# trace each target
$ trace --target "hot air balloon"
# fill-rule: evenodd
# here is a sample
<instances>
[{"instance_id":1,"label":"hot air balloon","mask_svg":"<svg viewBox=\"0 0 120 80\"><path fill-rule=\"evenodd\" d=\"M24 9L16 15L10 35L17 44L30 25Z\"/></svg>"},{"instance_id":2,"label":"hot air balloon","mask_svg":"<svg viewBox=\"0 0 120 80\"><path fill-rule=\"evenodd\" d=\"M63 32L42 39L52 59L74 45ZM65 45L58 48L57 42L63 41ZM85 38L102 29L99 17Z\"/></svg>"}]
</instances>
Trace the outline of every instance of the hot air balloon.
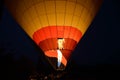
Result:
<instances>
[{"instance_id":1,"label":"hot air balloon","mask_svg":"<svg viewBox=\"0 0 120 80\"><path fill-rule=\"evenodd\" d=\"M5 0L5 3L8 9L14 18L19 24L23 29L31 38L43 51L45 56L54 69L59 70L64 70L70 58L70 56L72 52L75 48L77 44L80 40L84 34L94 18L99 9L102 2L102 0Z\"/></svg>"}]
</instances>

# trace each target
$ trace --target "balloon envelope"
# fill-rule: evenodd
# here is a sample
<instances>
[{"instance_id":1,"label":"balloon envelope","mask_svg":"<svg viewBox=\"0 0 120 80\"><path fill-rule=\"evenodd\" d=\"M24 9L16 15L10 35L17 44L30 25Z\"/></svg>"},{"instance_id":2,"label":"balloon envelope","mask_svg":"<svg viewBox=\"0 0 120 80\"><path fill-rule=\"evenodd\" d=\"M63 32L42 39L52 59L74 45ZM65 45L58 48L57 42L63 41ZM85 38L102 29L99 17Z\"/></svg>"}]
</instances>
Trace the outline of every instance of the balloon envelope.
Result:
<instances>
[{"instance_id":1,"label":"balloon envelope","mask_svg":"<svg viewBox=\"0 0 120 80\"><path fill-rule=\"evenodd\" d=\"M48 60L53 67L58 70L64 70L70 57L71 53L74 49L77 44L80 40L91 23L95 16L101 4L102 0L5 0L6 5L9 10L15 19L21 26L24 30L36 43L44 52L45 55Z\"/></svg>"}]
</instances>

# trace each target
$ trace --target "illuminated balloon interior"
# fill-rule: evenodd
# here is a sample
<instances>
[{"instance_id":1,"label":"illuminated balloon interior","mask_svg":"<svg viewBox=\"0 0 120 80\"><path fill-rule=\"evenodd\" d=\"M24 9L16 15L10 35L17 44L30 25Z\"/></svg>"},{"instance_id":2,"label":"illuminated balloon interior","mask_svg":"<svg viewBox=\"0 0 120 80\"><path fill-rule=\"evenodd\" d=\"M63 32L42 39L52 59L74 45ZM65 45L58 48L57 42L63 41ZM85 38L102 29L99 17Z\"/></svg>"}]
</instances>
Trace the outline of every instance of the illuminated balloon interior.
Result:
<instances>
[{"instance_id":1,"label":"illuminated balloon interior","mask_svg":"<svg viewBox=\"0 0 120 80\"><path fill-rule=\"evenodd\" d=\"M5 0L5 3L8 9L14 18L23 29L43 51L45 55L45 56L54 69L59 70L64 70L67 65L67 63L69 60L70 56L72 52L75 48L77 44L80 40L88 28L95 16L98 11L101 4L102 0Z\"/></svg>"}]
</instances>

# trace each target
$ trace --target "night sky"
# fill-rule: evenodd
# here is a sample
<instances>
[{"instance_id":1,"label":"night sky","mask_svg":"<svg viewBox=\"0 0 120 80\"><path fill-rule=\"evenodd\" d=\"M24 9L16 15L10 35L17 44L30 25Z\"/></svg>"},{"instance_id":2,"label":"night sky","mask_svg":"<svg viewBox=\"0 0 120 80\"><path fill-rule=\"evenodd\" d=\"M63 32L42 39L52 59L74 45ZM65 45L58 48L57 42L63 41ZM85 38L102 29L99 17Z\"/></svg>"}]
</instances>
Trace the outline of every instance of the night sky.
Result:
<instances>
[{"instance_id":1,"label":"night sky","mask_svg":"<svg viewBox=\"0 0 120 80\"><path fill-rule=\"evenodd\" d=\"M78 45L76 47L72 55L71 56L70 62L78 66L84 66L82 65L91 66L96 66L102 64L120 64L120 55L119 57L120 51L120 8L119 10L120 4L119 6L120 1L118 0L104 0L104 1L98 13L93 21L85 34L82 38ZM4 60L7 59L6 56L10 55L12 58L12 60L16 62L20 60L24 57L25 58L31 61L36 68L38 64L39 63L43 63L43 64L48 66L48 63L47 65L45 61L44 63L43 55L41 55L42 52L30 38L20 27L7 10L3 5L3 9L1 10L2 14L0 24L0 57L4 64ZM4 57L5 59L3 59Z\"/></svg>"}]
</instances>

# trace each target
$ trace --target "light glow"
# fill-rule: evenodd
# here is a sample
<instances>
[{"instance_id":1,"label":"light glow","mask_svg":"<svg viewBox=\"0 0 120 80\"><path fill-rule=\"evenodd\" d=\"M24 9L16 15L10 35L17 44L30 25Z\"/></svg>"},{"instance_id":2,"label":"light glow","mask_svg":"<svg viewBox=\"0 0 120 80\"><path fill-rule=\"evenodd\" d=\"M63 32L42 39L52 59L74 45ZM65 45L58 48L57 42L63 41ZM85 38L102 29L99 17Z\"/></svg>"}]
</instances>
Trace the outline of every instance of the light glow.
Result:
<instances>
[{"instance_id":1,"label":"light glow","mask_svg":"<svg viewBox=\"0 0 120 80\"><path fill-rule=\"evenodd\" d=\"M60 67L62 59L62 52L59 50L57 50L58 55L57 58L58 56L57 61L58 61L57 66Z\"/></svg>"},{"instance_id":2,"label":"light glow","mask_svg":"<svg viewBox=\"0 0 120 80\"><path fill-rule=\"evenodd\" d=\"M64 39L58 39L58 49L64 49L63 43L64 45L65 41Z\"/></svg>"}]
</instances>

